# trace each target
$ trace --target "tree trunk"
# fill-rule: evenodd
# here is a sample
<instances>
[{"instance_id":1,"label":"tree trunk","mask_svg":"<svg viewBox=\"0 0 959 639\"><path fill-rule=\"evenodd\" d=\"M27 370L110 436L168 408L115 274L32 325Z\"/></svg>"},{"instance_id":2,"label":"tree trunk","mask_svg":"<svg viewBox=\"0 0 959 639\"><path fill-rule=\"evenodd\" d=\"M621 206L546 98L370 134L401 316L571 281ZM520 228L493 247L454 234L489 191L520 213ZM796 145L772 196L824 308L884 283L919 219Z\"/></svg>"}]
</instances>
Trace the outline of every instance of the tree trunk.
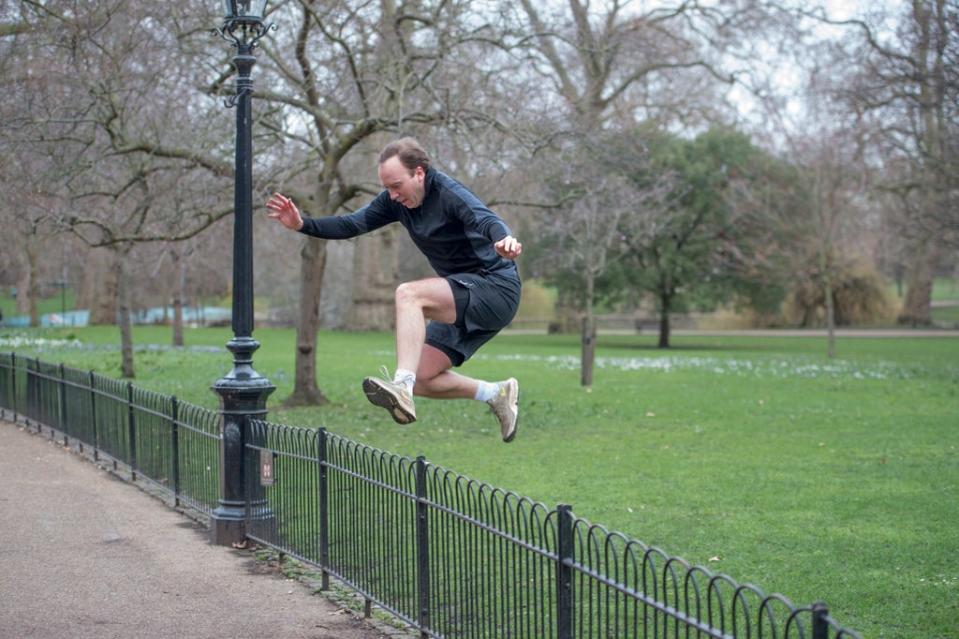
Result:
<instances>
[{"instance_id":1,"label":"tree trunk","mask_svg":"<svg viewBox=\"0 0 959 639\"><path fill-rule=\"evenodd\" d=\"M908 268L906 295L902 310L897 320L899 324L913 326L928 326L932 324L931 311L931 303L934 269L936 261L935 240L926 241L922 249L916 252L914 261Z\"/></svg>"},{"instance_id":2,"label":"tree trunk","mask_svg":"<svg viewBox=\"0 0 959 639\"><path fill-rule=\"evenodd\" d=\"M395 289L399 283L397 275L399 270L398 245L395 226L372 235L360 238L356 244L354 264L353 291L352 299L353 303L351 327L354 330L392 330L395 326Z\"/></svg>"},{"instance_id":3,"label":"tree trunk","mask_svg":"<svg viewBox=\"0 0 959 639\"><path fill-rule=\"evenodd\" d=\"M172 303L173 308L172 335L172 344L176 347L182 347L184 344L183 333L183 303L186 293L186 264L183 258L181 248L177 244L171 252L175 276L177 281L174 287Z\"/></svg>"},{"instance_id":4,"label":"tree trunk","mask_svg":"<svg viewBox=\"0 0 959 639\"><path fill-rule=\"evenodd\" d=\"M942 50L937 48L936 41L941 34L937 34L936 25L945 13L943 2L929 3L914 0L912 4L917 37L913 45L915 58L918 67L919 93L918 103L922 126L919 136L923 152L921 168L924 175L919 224L937 219L941 204L937 195L939 184L938 170L943 166L944 155L943 134L940 128L943 116L945 90L942 84ZM906 296L898 322L905 325L918 326L931 326L931 299L934 271L937 261L940 237L936 235L925 235L914 249L915 260L908 266Z\"/></svg>"},{"instance_id":5,"label":"tree trunk","mask_svg":"<svg viewBox=\"0 0 959 639\"><path fill-rule=\"evenodd\" d=\"M98 248L90 251L84 270L84 274L78 295L77 307L90 309L90 325L112 325L116 323L116 312L118 307L116 273L113 263L115 259L113 251Z\"/></svg>"},{"instance_id":6,"label":"tree trunk","mask_svg":"<svg viewBox=\"0 0 959 639\"><path fill-rule=\"evenodd\" d=\"M592 385L595 356L596 328L595 319L593 311L594 282L592 277L589 273L586 278L586 295L585 314L582 321L581 346L581 386L588 387Z\"/></svg>"},{"instance_id":7,"label":"tree trunk","mask_svg":"<svg viewBox=\"0 0 959 639\"><path fill-rule=\"evenodd\" d=\"M316 355L317 333L319 326L319 305L326 259L326 241L310 237L305 243L301 252L300 299L300 312L297 324L295 363L294 391L283 403L287 406L322 405L329 401L318 387L316 381Z\"/></svg>"},{"instance_id":8,"label":"tree trunk","mask_svg":"<svg viewBox=\"0 0 959 639\"><path fill-rule=\"evenodd\" d=\"M827 356L832 360L835 356L835 327L836 323L835 312L835 303L833 297L833 290L831 276L827 271L824 280L824 290L826 310L827 338Z\"/></svg>"},{"instance_id":9,"label":"tree trunk","mask_svg":"<svg viewBox=\"0 0 959 639\"><path fill-rule=\"evenodd\" d=\"M835 339L836 311L832 278L833 261L831 252L828 245L818 252L818 265L821 276L822 293L824 297L825 315L825 320L827 331L827 357L831 359L835 358ZM830 210L835 211L835 204L830 201Z\"/></svg>"},{"instance_id":10,"label":"tree trunk","mask_svg":"<svg viewBox=\"0 0 959 639\"><path fill-rule=\"evenodd\" d=\"M573 333L576 329L576 317L577 315L576 306L571 292L561 288L559 292L555 308L556 321L559 327L559 332L564 333Z\"/></svg>"},{"instance_id":11,"label":"tree trunk","mask_svg":"<svg viewBox=\"0 0 959 639\"><path fill-rule=\"evenodd\" d=\"M121 340L121 373L124 378L135 378L131 319L130 314L130 296L129 285L124 267L125 254L118 251L115 256L115 273L117 285L117 320L119 324Z\"/></svg>"},{"instance_id":12,"label":"tree trunk","mask_svg":"<svg viewBox=\"0 0 959 639\"><path fill-rule=\"evenodd\" d=\"M595 359L596 326L595 318L592 314L588 314L582 318L581 347L581 386L588 387L592 385Z\"/></svg>"},{"instance_id":13,"label":"tree trunk","mask_svg":"<svg viewBox=\"0 0 959 639\"><path fill-rule=\"evenodd\" d=\"M360 241L346 242L328 242L326 248L326 266L324 273L319 312L321 329L342 330L352 330L355 325L353 320L355 290L360 290L361 286L354 276L356 256L359 252Z\"/></svg>"},{"instance_id":14,"label":"tree trunk","mask_svg":"<svg viewBox=\"0 0 959 639\"><path fill-rule=\"evenodd\" d=\"M36 249L28 239L24 247L24 253L26 260L26 266L18 283L17 304L18 311L29 315L30 326L37 327L40 323L40 319L38 307L39 287L38 257Z\"/></svg>"},{"instance_id":15,"label":"tree trunk","mask_svg":"<svg viewBox=\"0 0 959 639\"><path fill-rule=\"evenodd\" d=\"M668 293L661 293L660 298L660 320L659 333L658 348L670 348L670 320L671 302L672 294Z\"/></svg>"},{"instance_id":16,"label":"tree trunk","mask_svg":"<svg viewBox=\"0 0 959 639\"><path fill-rule=\"evenodd\" d=\"M29 295L29 291L31 279L29 265L26 265L19 273L16 284L16 292L15 309L18 314L25 314L29 315L30 310Z\"/></svg>"}]
</instances>

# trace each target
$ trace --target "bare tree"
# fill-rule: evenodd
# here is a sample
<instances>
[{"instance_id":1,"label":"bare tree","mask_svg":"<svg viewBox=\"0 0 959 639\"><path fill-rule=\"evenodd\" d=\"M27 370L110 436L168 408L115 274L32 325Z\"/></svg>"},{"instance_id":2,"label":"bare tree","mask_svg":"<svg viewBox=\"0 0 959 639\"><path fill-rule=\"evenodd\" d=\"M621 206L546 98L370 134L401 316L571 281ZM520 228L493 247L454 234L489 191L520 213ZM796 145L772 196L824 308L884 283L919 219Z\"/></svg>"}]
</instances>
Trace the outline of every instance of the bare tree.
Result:
<instances>
[{"instance_id":1,"label":"bare tree","mask_svg":"<svg viewBox=\"0 0 959 639\"><path fill-rule=\"evenodd\" d=\"M959 167L956 156L959 121L959 4L953 0L915 0L901 7L894 17L876 13L863 20L836 21L821 13L813 14L818 20L850 29L845 40L832 47L836 64L852 65L855 70L833 86L833 94L854 112L863 114L881 135L876 137L876 148L884 163L896 169L884 171L886 179L878 187L897 193L900 204L900 232L909 241L911 258L908 265L906 297L899 322L916 325L929 324L933 275L947 248L959 246L959 214L955 205ZM897 22L893 33L880 26L889 16Z\"/></svg>"},{"instance_id":2,"label":"bare tree","mask_svg":"<svg viewBox=\"0 0 959 639\"><path fill-rule=\"evenodd\" d=\"M211 206L210 196L228 184L209 181L209 171L228 177L227 163L212 159L215 155L195 143L201 138L182 124L205 121L196 105L175 105L166 99L183 89L186 76L172 71L158 76L160 67L178 68L175 58L160 64L159 55L178 56L174 31L142 27L163 24L167 16L154 13L163 9L120 1L76 7L64 3L28 4L37 11L30 38L13 49L22 64L20 75L12 75L29 98L4 130L6 140L13 140L47 163L33 194L56 204L45 207L49 228L70 230L90 246L109 249L109 263L117 283L117 309L120 320L124 375L133 376L132 342L129 321L131 284L125 264L136 244L147 241L170 242L191 238L230 212ZM205 178L202 188L193 192L188 206L173 206L174 194L184 197L190 177L202 171Z\"/></svg>"},{"instance_id":3,"label":"bare tree","mask_svg":"<svg viewBox=\"0 0 959 639\"><path fill-rule=\"evenodd\" d=\"M876 134L876 128L864 119L862 112L851 111L833 99L835 87L847 79L844 73L835 71L833 53L823 46L821 51L797 51L801 82L792 95L768 86L760 94L768 129L776 132L772 143L778 146L790 172L774 188L776 202L764 202L765 213L758 223L774 232L778 249L778 268L789 272L793 299L808 298L822 301L825 311L824 323L827 329L827 356L835 357L837 315L836 296L852 266L865 252L857 243L868 228L870 177L869 144ZM808 325L818 304L810 300L801 324ZM757 209L742 193L736 192L739 202L748 208Z\"/></svg>"},{"instance_id":4,"label":"bare tree","mask_svg":"<svg viewBox=\"0 0 959 639\"><path fill-rule=\"evenodd\" d=\"M555 192L554 199L566 203L543 215L538 240L546 249L542 261L567 281L574 280L579 284L577 306L582 312L581 353L581 386L592 385L596 335L594 308L598 296L597 283L612 265L625 257L623 249L627 237L641 232L664 213L664 200L670 191L669 174L662 173L644 183L630 179L630 174L650 173L648 154L640 139L631 137L633 144L622 145L616 142L622 133L615 131L603 131L577 139L567 152L549 159L543 172L551 176L547 183Z\"/></svg>"},{"instance_id":5,"label":"bare tree","mask_svg":"<svg viewBox=\"0 0 959 639\"><path fill-rule=\"evenodd\" d=\"M0 183L5 185L5 205L0 208L0 221L7 236L5 243L19 265L19 275L17 283L17 307L19 311L28 314L30 326L38 326L40 322L38 302L44 277L48 277L51 270L45 256L50 255L59 238L55 222L57 202L40 191L37 181L51 175L45 160L25 154L23 148L15 148L7 141L0 141Z\"/></svg>"},{"instance_id":6,"label":"bare tree","mask_svg":"<svg viewBox=\"0 0 959 639\"><path fill-rule=\"evenodd\" d=\"M755 27L759 12L749 3L733 3L707 6L697 2L666 3L644 10L619 0L594 4L580 0L571 0L555 5L538 5L529 0L521 0L518 6L506 9L529 35L531 43L530 61L536 73L545 79L555 95L561 96L577 126L589 128L613 116L628 124L637 120L665 123L721 120L723 101L715 87L731 85L736 76L722 68L723 56L731 52L745 30Z\"/></svg>"},{"instance_id":7,"label":"bare tree","mask_svg":"<svg viewBox=\"0 0 959 639\"><path fill-rule=\"evenodd\" d=\"M856 139L854 130L829 133L818 131L797 149L796 157L802 162L800 188L808 195L806 223L801 225L804 231L792 248L793 254L797 259L796 272L821 288L826 309L827 355L831 358L835 357L835 340L836 318L835 297L842 273L848 270L847 262L855 256L850 238L862 217L865 201L864 164L862 156L862 139Z\"/></svg>"},{"instance_id":8,"label":"bare tree","mask_svg":"<svg viewBox=\"0 0 959 639\"><path fill-rule=\"evenodd\" d=\"M32 45L34 38L25 35L33 32L41 18L27 4L19 7L5 7L4 19L12 19L19 14L19 24L24 27L5 31L0 39L0 89L6 98L0 103L0 181L4 186L4 199L0 211L4 229L11 237L6 244L19 264L18 293L17 300L19 309L29 315L31 326L40 323L37 303L42 279L50 270L47 257L59 240L56 219L63 210L64 202L48 185L61 182L69 178L77 158L76 153L66 149L52 154L49 149L36 144L31 122L38 117L56 118L60 113L54 106L72 98L70 91L59 84L56 67Z\"/></svg>"},{"instance_id":9,"label":"bare tree","mask_svg":"<svg viewBox=\"0 0 959 639\"><path fill-rule=\"evenodd\" d=\"M563 148L604 127L627 131L643 123L654 128L689 127L724 119L725 103L721 93L733 83L736 76L726 69L738 39L760 14L747 2L706 6L695 2L667 4L644 9L616 0L594 4L580 0L571 0L555 5L541 5L523 0L505 11L528 36L526 49L531 70L542 79L538 93L545 104L562 106L552 118L544 117L552 131L548 139L550 147ZM567 306L572 300L561 292L559 309L564 325L575 311ZM633 234L634 241L643 234Z\"/></svg>"}]
</instances>

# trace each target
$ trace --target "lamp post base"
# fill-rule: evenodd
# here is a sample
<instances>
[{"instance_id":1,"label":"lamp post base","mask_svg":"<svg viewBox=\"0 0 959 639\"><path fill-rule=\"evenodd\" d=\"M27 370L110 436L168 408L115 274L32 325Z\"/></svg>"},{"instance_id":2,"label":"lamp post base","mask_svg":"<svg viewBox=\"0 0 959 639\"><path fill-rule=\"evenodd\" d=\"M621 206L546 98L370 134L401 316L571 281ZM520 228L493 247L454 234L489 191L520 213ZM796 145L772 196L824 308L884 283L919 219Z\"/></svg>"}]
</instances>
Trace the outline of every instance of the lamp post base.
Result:
<instances>
[{"instance_id":1,"label":"lamp post base","mask_svg":"<svg viewBox=\"0 0 959 639\"><path fill-rule=\"evenodd\" d=\"M242 504L239 508L227 507L222 504L211 515L211 540L214 545L237 546L245 540L246 534L246 527L245 510Z\"/></svg>"},{"instance_id":2,"label":"lamp post base","mask_svg":"<svg viewBox=\"0 0 959 639\"><path fill-rule=\"evenodd\" d=\"M220 396L222 414L220 448L220 500L211 517L211 535L213 543L220 545L240 544L246 536L247 501L257 519L272 519L273 515L266 506L265 490L256 480L256 464L248 453L247 444L255 444L249 422L253 419L266 419L266 399L276 389L267 379L259 375L252 367L252 354L260 345L250 337L239 337L230 341L226 346L234 355L234 369L211 388Z\"/></svg>"}]
</instances>

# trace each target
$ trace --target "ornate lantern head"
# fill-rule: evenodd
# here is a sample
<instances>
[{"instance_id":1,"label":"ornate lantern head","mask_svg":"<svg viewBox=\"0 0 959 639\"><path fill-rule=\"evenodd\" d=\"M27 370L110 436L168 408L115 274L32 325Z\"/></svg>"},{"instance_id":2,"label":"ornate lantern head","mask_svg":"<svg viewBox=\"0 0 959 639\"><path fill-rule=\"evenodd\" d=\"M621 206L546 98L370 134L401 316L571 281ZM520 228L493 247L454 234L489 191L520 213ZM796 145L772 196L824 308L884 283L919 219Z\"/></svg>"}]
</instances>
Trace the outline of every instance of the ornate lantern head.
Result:
<instances>
[{"instance_id":1,"label":"ornate lantern head","mask_svg":"<svg viewBox=\"0 0 959 639\"><path fill-rule=\"evenodd\" d=\"M261 37L275 25L265 25L267 0L223 0L224 21L222 26L215 31L225 38L231 38L239 45L248 45L252 48Z\"/></svg>"},{"instance_id":2,"label":"ornate lantern head","mask_svg":"<svg viewBox=\"0 0 959 639\"><path fill-rule=\"evenodd\" d=\"M224 19L229 22L234 21L262 22L265 16L267 0L223 0L224 12Z\"/></svg>"}]
</instances>

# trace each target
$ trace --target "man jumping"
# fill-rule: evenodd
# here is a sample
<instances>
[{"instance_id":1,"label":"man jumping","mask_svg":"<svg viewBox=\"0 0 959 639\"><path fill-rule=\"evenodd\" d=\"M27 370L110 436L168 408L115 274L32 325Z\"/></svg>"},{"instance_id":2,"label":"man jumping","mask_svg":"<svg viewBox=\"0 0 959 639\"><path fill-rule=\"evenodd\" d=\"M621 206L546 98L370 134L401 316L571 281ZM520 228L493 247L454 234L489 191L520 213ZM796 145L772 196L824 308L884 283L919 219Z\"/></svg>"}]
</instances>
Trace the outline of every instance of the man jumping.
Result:
<instances>
[{"instance_id":1,"label":"man jumping","mask_svg":"<svg viewBox=\"0 0 959 639\"><path fill-rule=\"evenodd\" d=\"M400 284L395 293L397 366L392 379L366 377L362 387L371 404L387 409L395 421L405 425L416 420L413 395L441 399L474 399L486 402L499 421L503 441L512 441L517 429L519 387L515 377L495 383L476 380L453 372L450 368L461 365L512 320L520 302L521 283L514 260L522 251L522 244L513 237L507 225L461 183L432 167L429 156L414 138L403 138L388 145L379 156L378 175L384 191L366 206L349 215L317 218L302 217L292 200L276 192L267 203L268 216L288 228L317 238L344 239L367 233L394 222L400 222L439 276Z\"/></svg>"}]
</instances>

